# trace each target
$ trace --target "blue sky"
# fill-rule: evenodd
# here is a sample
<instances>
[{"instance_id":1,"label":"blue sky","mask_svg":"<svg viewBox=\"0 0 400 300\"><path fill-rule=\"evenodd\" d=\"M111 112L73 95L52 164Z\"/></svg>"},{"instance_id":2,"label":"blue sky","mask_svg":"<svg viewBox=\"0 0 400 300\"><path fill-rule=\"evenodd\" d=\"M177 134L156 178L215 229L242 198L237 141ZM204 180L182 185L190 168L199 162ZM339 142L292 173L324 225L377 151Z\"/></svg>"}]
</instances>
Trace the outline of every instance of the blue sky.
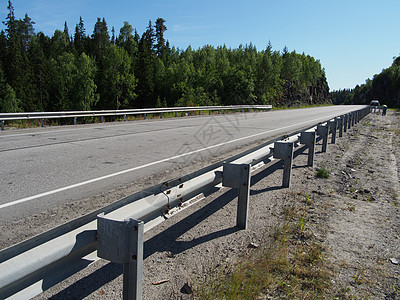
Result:
<instances>
[{"instance_id":1,"label":"blue sky","mask_svg":"<svg viewBox=\"0 0 400 300\"><path fill-rule=\"evenodd\" d=\"M112 1L96 0L13 0L16 17L23 18L26 12L35 23L36 32L41 31L51 37L56 29L62 30L66 20L71 34L82 15L87 33L91 36L97 17L105 18L110 32L113 25L117 34L126 20L141 34L145 31L149 20L155 21L159 16L166 20L167 31L165 35L170 44L185 50L189 45L196 49L207 44L215 46L224 45L233 48L251 43L260 51L271 41L273 48L281 51L286 45L290 51L308 54L320 60L326 71L328 82L331 89L353 88L392 64L394 56L400 56L400 39L399 35L400 21L400 0L337 0L333 1L315 0L288 0L284 1L270 0L220 0L129 0L116 0ZM7 1L3 0L0 5L0 17L3 22L7 14Z\"/></svg>"}]
</instances>

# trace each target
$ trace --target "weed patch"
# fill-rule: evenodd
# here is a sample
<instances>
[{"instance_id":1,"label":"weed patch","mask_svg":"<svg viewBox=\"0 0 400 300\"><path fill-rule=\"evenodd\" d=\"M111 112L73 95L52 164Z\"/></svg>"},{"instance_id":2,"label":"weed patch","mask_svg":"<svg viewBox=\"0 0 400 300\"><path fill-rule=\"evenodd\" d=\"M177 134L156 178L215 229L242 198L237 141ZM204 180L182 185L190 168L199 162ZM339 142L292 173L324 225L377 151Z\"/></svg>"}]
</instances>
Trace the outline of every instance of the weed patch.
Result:
<instances>
[{"instance_id":1,"label":"weed patch","mask_svg":"<svg viewBox=\"0 0 400 300\"><path fill-rule=\"evenodd\" d=\"M261 249L247 253L235 264L222 266L218 264L211 268L202 282L195 284L195 297L202 299L265 299L262 297L300 299L324 299L325 293L329 287L331 274L328 270L324 256L324 248L321 243L316 241L312 233L306 230L307 211L311 200L309 196L300 195L301 201L293 205L284 208L285 223L270 234L270 241ZM299 195L293 194L296 199Z\"/></svg>"},{"instance_id":2,"label":"weed patch","mask_svg":"<svg viewBox=\"0 0 400 300\"><path fill-rule=\"evenodd\" d=\"M320 178L324 178L326 179L330 177L330 173L329 172L326 168L322 167L317 170L316 176Z\"/></svg>"}]
</instances>

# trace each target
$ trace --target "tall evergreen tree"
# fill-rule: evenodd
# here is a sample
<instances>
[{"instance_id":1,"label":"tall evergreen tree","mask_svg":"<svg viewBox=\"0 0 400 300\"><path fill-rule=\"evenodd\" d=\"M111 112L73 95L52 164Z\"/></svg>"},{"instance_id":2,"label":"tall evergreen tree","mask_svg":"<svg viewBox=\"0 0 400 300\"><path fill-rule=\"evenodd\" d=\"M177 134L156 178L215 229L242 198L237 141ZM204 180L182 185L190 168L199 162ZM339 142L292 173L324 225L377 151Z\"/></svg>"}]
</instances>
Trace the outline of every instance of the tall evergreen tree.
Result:
<instances>
[{"instance_id":1,"label":"tall evergreen tree","mask_svg":"<svg viewBox=\"0 0 400 300\"><path fill-rule=\"evenodd\" d=\"M71 41L71 36L70 38L68 26L66 21L65 20L64 27L64 33L66 44L67 42L68 46Z\"/></svg>"},{"instance_id":2,"label":"tall evergreen tree","mask_svg":"<svg viewBox=\"0 0 400 300\"><path fill-rule=\"evenodd\" d=\"M143 34L139 42L138 49L138 61L136 65L135 74L137 74L138 82L137 88L138 100L138 105L141 107L154 107L156 102L157 98L155 91L156 84L155 79L155 63L154 42L155 38L154 31L151 21L150 20L146 31Z\"/></svg>"},{"instance_id":3,"label":"tall evergreen tree","mask_svg":"<svg viewBox=\"0 0 400 300\"><path fill-rule=\"evenodd\" d=\"M76 26L75 29L74 40L74 44L76 52L79 54L86 52L87 42L86 30L84 26L84 23L82 18L81 16L79 22Z\"/></svg>"},{"instance_id":4,"label":"tall evergreen tree","mask_svg":"<svg viewBox=\"0 0 400 300\"><path fill-rule=\"evenodd\" d=\"M93 48L92 50L97 59L101 59L105 53L106 49L109 47L110 43L110 39L106 22L104 18L102 19L98 18L96 24L95 22L94 30L92 36L92 44Z\"/></svg>"},{"instance_id":5,"label":"tall evergreen tree","mask_svg":"<svg viewBox=\"0 0 400 300\"><path fill-rule=\"evenodd\" d=\"M161 58L164 62L165 57L167 53L167 49L166 48L164 34L167 29L165 25L166 21L162 18L158 18L156 21L156 33L155 31L156 42L155 47L157 56Z\"/></svg>"}]
</instances>

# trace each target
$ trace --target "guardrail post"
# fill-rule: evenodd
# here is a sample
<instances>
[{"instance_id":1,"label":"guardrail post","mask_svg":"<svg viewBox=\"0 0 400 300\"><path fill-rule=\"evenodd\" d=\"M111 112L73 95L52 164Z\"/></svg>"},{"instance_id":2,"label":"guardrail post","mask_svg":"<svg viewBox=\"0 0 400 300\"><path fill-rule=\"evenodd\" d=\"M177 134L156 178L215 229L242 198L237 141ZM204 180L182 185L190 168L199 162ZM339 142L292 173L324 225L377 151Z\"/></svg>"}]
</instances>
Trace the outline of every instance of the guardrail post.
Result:
<instances>
[{"instance_id":1,"label":"guardrail post","mask_svg":"<svg viewBox=\"0 0 400 300\"><path fill-rule=\"evenodd\" d=\"M347 115L343 115L343 131L346 132L347 132L347 128L348 124L347 125L348 121L348 115L346 114Z\"/></svg>"},{"instance_id":2,"label":"guardrail post","mask_svg":"<svg viewBox=\"0 0 400 300\"><path fill-rule=\"evenodd\" d=\"M104 123L104 116L101 116L101 123Z\"/></svg>"},{"instance_id":3,"label":"guardrail post","mask_svg":"<svg viewBox=\"0 0 400 300\"><path fill-rule=\"evenodd\" d=\"M317 134L322 137L322 152L326 152L327 151L328 139L329 132L329 128L328 124L319 124L317 127Z\"/></svg>"},{"instance_id":4,"label":"guardrail post","mask_svg":"<svg viewBox=\"0 0 400 300\"><path fill-rule=\"evenodd\" d=\"M77 117L75 117L74 116L73 125L77 125Z\"/></svg>"},{"instance_id":5,"label":"guardrail post","mask_svg":"<svg viewBox=\"0 0 400 300\"><path fill-rule=\"evenodd\" d=\"M177 116L177 112L175 112L175 119Z\"/></svg>"},{"instance_id":6,"label":"guardrail post","mask_svg":"<svg viewBox=\"0 0 400 300\"><path fill-rule=\"evenodd\" d=\"M164 118L163 117L163 113L161 111L160 115L160 119Z\"/></svg>"},{"instance_id":7,"label":"guardrail post","mask_svg":"<svg viewBox=\"0 0 400 300\"><path fill-rule=\"evenodd\" d=\"M144 120L146 120L147 116L146 112L144 115Z\"/></svg>"},{"instance_id":8,"label":"guardrail post","mask_svg":"<svg viewBox=\"0 0 400 300\"><path fill-rule=\"evenodd\" d=\"M284 162L284 169L282 185L285 188L290 186L291 175L293 159L293 155L294 143L286 142L275 142L274 144L273 157L275 158L282 159Z\"/></svg>"},{"instance_id":9,"label":"guardrail post","mask_svg":"<svg viewBox=\"0 0 400 300\"><path fill-rule=\"evenodd\" d=\"M330 121L329 120L329 124L332 134L331 139L331 143L334 144L336 143L336 138L337 124L337 120L335 119Z\"/></svg>"},{"instance_id":10,"label":"guardrail post","mask_svg":"<svg viewBox=\"0 0 400 300\"><path fill-rule=\"evenodd\" d=\"M308 161L307 165L311 167L313 167L314 163L315 150L316 138L316 134L315 130L311 130L309 131L305 131L301 133L300 138L300 143L303 144L307 145L308 149Z\"/></svg>"},{"instance_id":11,"label":"guardrail post","mask_svg":"<svg viewBox=\"0 0 400 300\"><path fill-rule=\"evenodd\" d=\"M41 122L41 127L44 127L44 119L42 117Z\"/></svg>"},{"instance_id":12,"label":"guardrail post","mask_svg":"<svg viewBox=\"0 0 400 300\"><path fill-rule=\"evenodd\" d=\"M352 128L351 127L352 119L352 115L350 112L348 115L348 129Z\"/></svg>"},{"instance_id":13,"label":"guardrail post","mask_svg":"<svg viewBox=\"0 0 400 300\"><path fill-rule=\"evenodd\" d=\"M131 219L123 221L119 221L105 218L103 213L97 216L98 247L97 252L98 257L117 263L123 263L123 299L130 300L142 299L142 284L143 262L143 244L144 222L139 220Z\"/></svg>"},{"instance_id":14,"label":"guardrail post","mask_svg":"<svg viewBox=\"0 0 400 300\"><path fill-rule=\"evenodd\" d=\"M5 130L4 127L4 120L2 120L1 123L1 130L4 131Z\"/></svg>"},{"instance_id":15,"label":"guardrail post","mask_svg":"<svg viewBox=\"0 0 400 300\"><path fill-rule=\"evenodd\" d=\"M124 117L124 122L128 121L127 120L127 116L125 114L124 116L123 119Z\"/></svg>"},{"instance_id":16,"label":"guardrail post","mask_svg":"<svg viewBox=\"0 0 400 300\"><path fill-rule=\"evenodd\" d=\"M351 126L354 127L355 123L355 114L353 111L351 114L352 118L351 119Z\"/></svg>"},{"instance_id":17,"label":"guardrail post","mask_svg":"<svg viewBox=\"0 0 400 300\"><path fill-rule=\"evenodd\" d=\"M337 122L339 130L339 137L342 137L343 135L343 117L338 117L337 120Z\"/></svg>"},{"instance_id":18,"label":"guardrail post","mask_svg":"<svg viewBox=\"0 0 400 300\"><path fill-rule=\"evenodd\" d=\"M351 127L351 122L352 116L350 112L348 115L348 129L352 128Z\"/></svg>"},{"instance_id":19,"label":"guardrail post","mask_svg":"<svg viewBox=\"0 0 400 300\"><path fill-rule=\"evenodd\" d=\"M223 177L222 186L229 187L238 189L238 195L237 218L237 222L236 226L241 229L246 229L247 227L248 211L250 191L251 168L251 164L234 164L224 163L223 168Z\"/></svg>"}]
</instances>

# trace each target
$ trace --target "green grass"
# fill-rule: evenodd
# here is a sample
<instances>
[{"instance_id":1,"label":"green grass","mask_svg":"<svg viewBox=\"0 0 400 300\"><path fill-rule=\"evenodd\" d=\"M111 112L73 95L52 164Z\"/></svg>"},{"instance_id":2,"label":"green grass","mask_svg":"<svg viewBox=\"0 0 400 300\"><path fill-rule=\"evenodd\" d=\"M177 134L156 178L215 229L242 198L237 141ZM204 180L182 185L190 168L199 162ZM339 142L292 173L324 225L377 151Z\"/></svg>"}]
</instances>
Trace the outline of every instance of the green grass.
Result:
<instances>
[{"instance_id":1,"label":"green grass","mask_svg":"<svg viewBox=\"0 0 400 300\"><path fill-rule=\"evenodd\" d=\"M324 256L324 246L314 238L311 232L307 232L305 226L308 207L307 197L296 205L290 206L284 210L285 222L271 233L270 237L266 243L256 250L243 254L236 264L219 264L215 262L205 273L203 280L194 283L194 295L196 299L266 299L281 299L325 299L329 288L331 275Z\"/></svg>"},{"instance_id":2,"label":"green grass","mask_svg":"<svg viewBox=\"0 0 400 300\"><path fill-rule=\"evenodd\" d=\"M320 178L324 178L326 179L330 177L330 173L329 172L325 167L322 167L318 169L316 173L316 176Z\"/></svg>"},{"instance_id":3,"label":"green grass","mask_svg":"<svg viewBox=\"0 0 400 300\"><path fill-rule=\"evenodd\" d=\"M294 109L307 108L320 107L333 106L333 104L320 104L308 105L300 104L302 105L286 106L273 106L272 110L279 110Z\"/></svg>"}]
</instances>

